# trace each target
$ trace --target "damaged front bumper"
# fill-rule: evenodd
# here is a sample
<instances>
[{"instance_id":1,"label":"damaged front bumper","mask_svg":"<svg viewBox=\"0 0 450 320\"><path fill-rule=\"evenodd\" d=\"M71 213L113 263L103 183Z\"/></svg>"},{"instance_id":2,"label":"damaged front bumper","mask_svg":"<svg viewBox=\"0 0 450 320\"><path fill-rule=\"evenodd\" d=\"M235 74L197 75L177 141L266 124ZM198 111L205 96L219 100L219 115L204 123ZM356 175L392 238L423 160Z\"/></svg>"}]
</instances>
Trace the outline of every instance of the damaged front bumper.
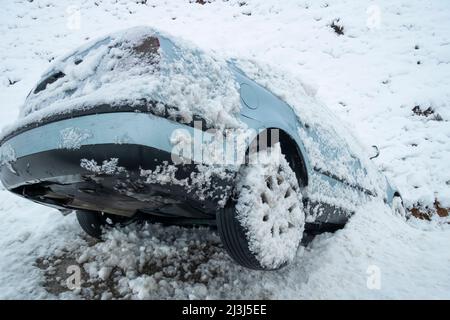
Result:
<instances>
[{"instance_id":1,"label":"damaged front bumper","mask_svg":"<svg viewBox=\"0 0 450 320\"><path fill-rule=\"evenodd\" d=\"M173 161L173 148L171 138L174 132L181 129L194 136L199 129L147 113L127 112L115 112L85 115L49 122L20 132L3 140L0 151L1 157L0 177L4 186L9 190L34 201L63 210L82 209L98 211L127 216L140 212L169 217L204 218L214 218L216 210L224 205L232 191L234 185L235 171L222 166L209 166L196 161L178 164Z\"/></svg>"}]
</instances>

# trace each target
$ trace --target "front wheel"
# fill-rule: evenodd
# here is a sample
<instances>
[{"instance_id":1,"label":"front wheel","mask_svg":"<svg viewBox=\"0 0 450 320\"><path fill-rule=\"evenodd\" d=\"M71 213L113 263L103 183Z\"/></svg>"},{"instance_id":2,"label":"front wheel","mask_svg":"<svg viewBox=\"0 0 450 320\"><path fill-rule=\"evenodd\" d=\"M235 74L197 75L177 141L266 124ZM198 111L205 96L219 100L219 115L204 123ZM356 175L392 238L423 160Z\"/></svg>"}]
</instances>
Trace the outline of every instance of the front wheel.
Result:
<instances>
[{"instance_id":1,"label":"front wheel","mask_svg":"<svg viewBox=\"0 0 450 320\"><path fill-rule=\"evenodd\" d=\"M257 270L276 270L286 265L294 259L303 234L305 218L299 185L295 174L289 165L281 151L279 144L249 156L249 164L241 168L236 188L236 197L223 209L217 214L218 231L224 246L231 257L239 264L245 267Z\"/></svg>"}]
</instances>

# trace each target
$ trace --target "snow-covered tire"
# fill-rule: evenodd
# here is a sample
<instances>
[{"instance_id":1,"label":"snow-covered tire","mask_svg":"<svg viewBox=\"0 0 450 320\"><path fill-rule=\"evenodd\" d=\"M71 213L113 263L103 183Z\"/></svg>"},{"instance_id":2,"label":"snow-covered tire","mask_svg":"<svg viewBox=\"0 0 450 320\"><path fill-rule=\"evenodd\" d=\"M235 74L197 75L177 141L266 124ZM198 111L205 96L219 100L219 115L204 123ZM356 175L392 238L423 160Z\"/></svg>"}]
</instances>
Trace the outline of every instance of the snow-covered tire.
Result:
<instances>
[{"instance_id":1,"label":"snow-covered tire","mask_svg":"<svg viewBox=\"0 0 450 320\"><path fill-rule=\"evenodd\" d=\"M296 176L289 164L282 153L279 144L249 156L249 164L242 167L238 177L235 198L229 202L227 206L217 214L218 231L224 246L231 257L239 264L245 267L258 270L276 270L286 265L294 259L303 234L305 218L301 193Z\"/></svg>"},{"instance_id":2,"label":"snow-covered tire","mask_svg":"<svg viewBox=\"0 0 450 320\"><path fill-rule=\"evenodd\" d=\"M132 218L125 217L114 215L107 214L100 212L91 211L85 210L76 210L76 216L78 221L82 229L89 235L95 238L100 239L102 238L103 230L106 227L124 226L132 221Z\"/></svg>"}]
</instances>

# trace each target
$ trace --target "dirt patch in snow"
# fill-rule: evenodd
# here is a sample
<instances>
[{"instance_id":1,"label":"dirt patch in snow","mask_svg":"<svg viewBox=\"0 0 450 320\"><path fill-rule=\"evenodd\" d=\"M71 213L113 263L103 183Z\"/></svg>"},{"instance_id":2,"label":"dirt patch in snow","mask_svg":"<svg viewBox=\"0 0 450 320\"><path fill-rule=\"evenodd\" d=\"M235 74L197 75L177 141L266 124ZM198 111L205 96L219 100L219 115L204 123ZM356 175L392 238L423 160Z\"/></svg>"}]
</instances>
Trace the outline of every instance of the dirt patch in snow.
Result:
<instances>
[{"instance_id":1,"label":"dirt patch in snow","mask_svg":"<svg viewBox=\"0 0 450 320\"><path fill-rule=\"evenodd\" d=\"M50 293L59 297L64 297L90 299L122 299L170 297L185 298L202 298L207 296L207 287L214 287L216 281L223 281L230 276L229 272L239 268L233 265L223 249L220 240L213 230L203 228L198 230L176 227L162 227L158 225L142 224L127 227L121 230L117 229L107 231L104 241L100 242L92 241L72 252L63 250L58 256L41 257L35 263L44 273L44 288ZM74 266L80 269L81 282L79 288L69 289L67 279L72 275L67 269ZM230 264L233 268L224 268L223 264Z\"/></svg>"},{"instance_id":2,"label":"dirt patch in snow","mask_svg":"<svg viewBox=\"0 0 450 320\"><path fill-rule=\"evenodd\" d=\"M56 296L63 295L72 289L69 288L67 281L72 273L70 271L72 266L78 266L80 271L80 288L73 290L73 292L83 298L90 299L105 299L104 291L109 299L114 299L123 298L117 290L114 282L112 278L104 280L100 278L98 279L91 279L86 271L78 263L74 256L69 252L64 252L62 256L58 257L53 256L45 258L39 258L36 262L36 266L44 271L45 279L43 286L50 293ZM123 275L122 271L116 268L113 268L112 273L116 275Z\"/></svg>"},{"instance_id":3,"label":"dirt patch in snow","mask_svg":"<svg viewBox=\"0 0 450 320\"><path fill-rule=\"evenodd\" d=\"M243 268L233 262L225 251L215 230L211 228L186 228L145 223L138 223L119 229L113 229L106 232L103 241L85 240L83 245L74 250L61 249L60 253L38 258L34 264L44 273L42 287L53 296L62 299L222 299L226 298L237 299L275 299L277 294L271 288L271 283L278 283L286 276L297 272L295 263L277 272L259 272ZM69 271L78 268L81 282L79 287L70 289L67 281L74 274ZM306 236L298 253L300 257L305 247L314 237Z\"/></svg>"},{"instance_id":4,"label":"dirt patch in snow","mask_svg":"<svg viewBox=\"0 0 450 320\"><path fill-rule=\"evenodd\" d=\"M412 216L419 219L424 220L431 220L433 216L433 215L437 214L439 217L444 218L449 216L450 208L446 208L442 206L441 206L440 202L436 199L433 206L434 207L424 206L419 203L415 204L413 207L408 209Z\"/></svg>"}]
</instances>

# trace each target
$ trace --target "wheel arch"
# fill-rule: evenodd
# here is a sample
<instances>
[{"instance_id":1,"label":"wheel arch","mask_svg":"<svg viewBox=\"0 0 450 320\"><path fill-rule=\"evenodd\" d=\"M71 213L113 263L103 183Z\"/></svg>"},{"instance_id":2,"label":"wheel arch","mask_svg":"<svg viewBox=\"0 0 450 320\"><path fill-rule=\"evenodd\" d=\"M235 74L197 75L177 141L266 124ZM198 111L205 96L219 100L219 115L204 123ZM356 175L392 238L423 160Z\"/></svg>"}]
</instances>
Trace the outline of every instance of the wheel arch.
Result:
<instances>
[{"instance_id":1,"label":"wheel arch","mask_svg":"<svg viewBox=\"0 0 450 320\"><path fill-rule=\"evenodd\" d=\"M263 130L255 137L248 147L246 153L247 154L249 153L252 147L257 146L257 149L259 149L261 144L260 143L261 139L265 139L265 143L263 145L268 147L272 146L275 142L280 142L281 148L283 153L286 157L286 159L291 166L295 173L298 181L301 186L307 186L309 177L304 155L302 153L299 146L293 137L290 136L287 132L282 129L274 127L270 127Z\"/></svg>"}]
</instances>

